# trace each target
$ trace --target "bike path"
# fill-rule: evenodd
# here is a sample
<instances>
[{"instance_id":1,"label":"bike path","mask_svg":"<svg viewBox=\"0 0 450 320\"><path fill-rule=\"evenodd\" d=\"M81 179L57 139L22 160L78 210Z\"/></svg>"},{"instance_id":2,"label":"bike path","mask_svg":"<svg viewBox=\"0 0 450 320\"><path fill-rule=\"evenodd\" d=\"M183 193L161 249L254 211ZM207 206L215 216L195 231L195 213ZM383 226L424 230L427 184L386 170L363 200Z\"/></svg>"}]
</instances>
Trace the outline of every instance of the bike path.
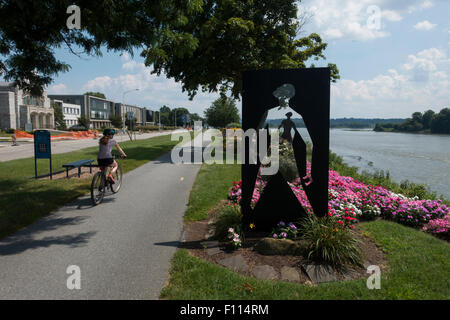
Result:
<instances>
[{"instance_id":1,"label":"bike path","mask_svg":"<svg viewBox=\"0 0 450 320\"><path fill-rule=\"evenodd\" d=\"M107 194L100 205L92 207L89 195L84 196L10 237L0 240L0 299L158 299L161 290L168 278L169 267L182 233L182 220L188 201L189 193L201 164L188 164L176 165L170 162L170 153L156 159L124 175L122 189L116 194ZM80 267L81 289L68 290L67 285L67 268L72 265Z\"/></svg>"}]
</instances>

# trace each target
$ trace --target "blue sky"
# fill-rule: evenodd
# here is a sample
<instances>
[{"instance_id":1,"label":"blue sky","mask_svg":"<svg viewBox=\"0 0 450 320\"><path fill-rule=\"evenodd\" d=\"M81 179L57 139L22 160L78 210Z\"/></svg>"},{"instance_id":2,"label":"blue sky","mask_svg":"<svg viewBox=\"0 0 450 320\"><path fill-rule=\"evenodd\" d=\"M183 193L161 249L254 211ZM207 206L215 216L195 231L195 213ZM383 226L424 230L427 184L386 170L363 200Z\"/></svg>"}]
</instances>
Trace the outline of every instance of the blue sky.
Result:
<instances>
[{"instance_id":1,"label":"blue sky","mask_svg":"<svg viewBox=\"0 0 450 320\"><path fill-rule=\"evenodd\" d=\"M413 111L438 110L450 106L450 2L446 0L303 0L299 8L299 13L306 13L307 19L302 35L317 31L329 45L325 53L328 60L314 63L319 66L332 62L337 64L341 75L341 80L331 86L331 117L381 117L385 118L410 116ZM69 72L56 77L54 83L48 87L48 93L82 93L86 91L102 91L112 100L121 101L123 92L138 88L139 91L126 94L125 102L157 109L165 104L171 107L185 107L200 114L217 98L217 94L199 93L193 101L189 101L187 95L181 92L181 85L163 76L150 75L150 69L144 66L143 61L138 54L132 57L118 53L104 53L103 58L90 58L81 59L70 54L67 49L58 49L57 57L73 66Z\"/></svg>"}]
</instances>

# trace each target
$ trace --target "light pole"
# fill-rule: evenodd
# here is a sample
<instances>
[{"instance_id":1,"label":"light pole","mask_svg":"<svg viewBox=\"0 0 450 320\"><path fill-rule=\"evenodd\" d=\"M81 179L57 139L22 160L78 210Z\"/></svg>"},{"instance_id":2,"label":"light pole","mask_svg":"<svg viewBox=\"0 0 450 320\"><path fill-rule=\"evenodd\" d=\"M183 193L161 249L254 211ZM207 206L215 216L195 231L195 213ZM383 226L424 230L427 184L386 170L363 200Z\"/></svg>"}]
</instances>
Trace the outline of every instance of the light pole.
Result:
<instances>
[{"instance_id":1,"label":"light pole","mask_svg":"<svg viewBox=\"0 0 450 320\"><path fill-rule=\"evenodd\" d=\"M161 118L160 120L161 111L158 111L159 117L159 131L161 131Z\"/></svg>"},{"instance_id":2,"label":"light pole","mask_svg":"<svg viewBox=\"0 0 450 320\"><path fill-rule=\"evenodd\" d=\"M176 127L176 109L174 109L174 119L175 129Z\"/></svg>"},{"instance_id":3,"label":"light pole","mask_svg":"<svg viewBox=\"0 0 450 320\"><path fill-rule=\"evenodd\" d=\"M128 93L136 91L140 91L139 90L137 87L136 89L134 89L123 92L123 96L121 97L123 97L122 102L123 107L125 110L125 95ZM126 127L126 113L124 110L123 122L123 126ZM130 140L132 140L132 136L130 136ZM130 124L132 124L132 120L129 121L131 121ZM121 113L122 115L122 112Z\"/></svg>"},{"instance_id":4,"label":"light pole","mask_svg":"<svg viewBox=\"0 0 450 320\"><path fill-rule=\"evenodd\" d=\"M128 93L136 91L140 91L139 90L137 87L136 89L134 89L123 92L123 96L121 97L123 97L122 102L123 108L125 108L125 95ZM126 117L123 117L124 121L123 122L125 127L125 121Z\"/></svg>"}]
</instances>

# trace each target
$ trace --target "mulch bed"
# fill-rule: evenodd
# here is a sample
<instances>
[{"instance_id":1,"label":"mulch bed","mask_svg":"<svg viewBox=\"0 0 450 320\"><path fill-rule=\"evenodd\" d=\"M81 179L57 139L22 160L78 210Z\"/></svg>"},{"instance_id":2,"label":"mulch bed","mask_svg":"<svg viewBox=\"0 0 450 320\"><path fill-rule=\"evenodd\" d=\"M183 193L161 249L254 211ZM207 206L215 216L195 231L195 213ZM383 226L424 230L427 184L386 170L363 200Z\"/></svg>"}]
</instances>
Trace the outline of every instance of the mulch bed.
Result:
<instances>
[{"instance_id":1,"label":"mulch bed","mask_svg":"<svg viewBox=\"0 0 450 320\"><path fill-rule=\"evenodd\" d=\"M254 246L258 241L267 236L267 234L254 234L247 235L242 247L236 250L228 250L225 243L220 243L221 252L213 255L208 254L204 241L209 240L210 234L210 225L215 213L214 208L208 215L207 220L192 222L185 222L183 237L180 247L187 249L191 255L212 263L219 265L218 261L237 255L241 255L245 260L250 268L247 271L238 273L248 276L253 276L252 270L256 266L269 265L275 269L279 276L283 267L288 267L295 268L299 275L299 281L294 281L303 284L314 285L301 267L308 260L301 256L275 255L270 256L261 254L254 250ZM338 280L365 278L369 276L365 268L369 265L378 265L383 272L387 269L387 262L382 251L376 245L372 240L361 234L357 227L355 229L357 237L361 242L361 247L363 254L365 267L352 267L352 272L345 278L342 273L334 272Z\"/></svg>"}]
</instances>

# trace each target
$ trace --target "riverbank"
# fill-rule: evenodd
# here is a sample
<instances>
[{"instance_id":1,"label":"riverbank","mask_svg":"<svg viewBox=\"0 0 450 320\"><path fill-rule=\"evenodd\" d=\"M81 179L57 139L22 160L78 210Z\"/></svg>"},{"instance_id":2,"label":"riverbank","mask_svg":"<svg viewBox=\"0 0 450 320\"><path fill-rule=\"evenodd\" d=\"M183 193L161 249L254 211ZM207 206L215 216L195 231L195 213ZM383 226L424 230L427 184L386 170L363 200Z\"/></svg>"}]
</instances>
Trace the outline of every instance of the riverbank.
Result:
<instances>
[{"instance_id":1,"label":"riverbank","mask_svg":"<svg viewBox=\"0 0 450 320\"><path fill-rule=\"evenodd\" d=\"M378 132L386 132L399 133L416 134L433 135L437 135L450 136L450 133L434 133L430 131L432 130L427 130L411 131L399 130L392 128L380 128L375 127L374 129L373 127L373 131Z\"/></svg>"}]
</instances>

